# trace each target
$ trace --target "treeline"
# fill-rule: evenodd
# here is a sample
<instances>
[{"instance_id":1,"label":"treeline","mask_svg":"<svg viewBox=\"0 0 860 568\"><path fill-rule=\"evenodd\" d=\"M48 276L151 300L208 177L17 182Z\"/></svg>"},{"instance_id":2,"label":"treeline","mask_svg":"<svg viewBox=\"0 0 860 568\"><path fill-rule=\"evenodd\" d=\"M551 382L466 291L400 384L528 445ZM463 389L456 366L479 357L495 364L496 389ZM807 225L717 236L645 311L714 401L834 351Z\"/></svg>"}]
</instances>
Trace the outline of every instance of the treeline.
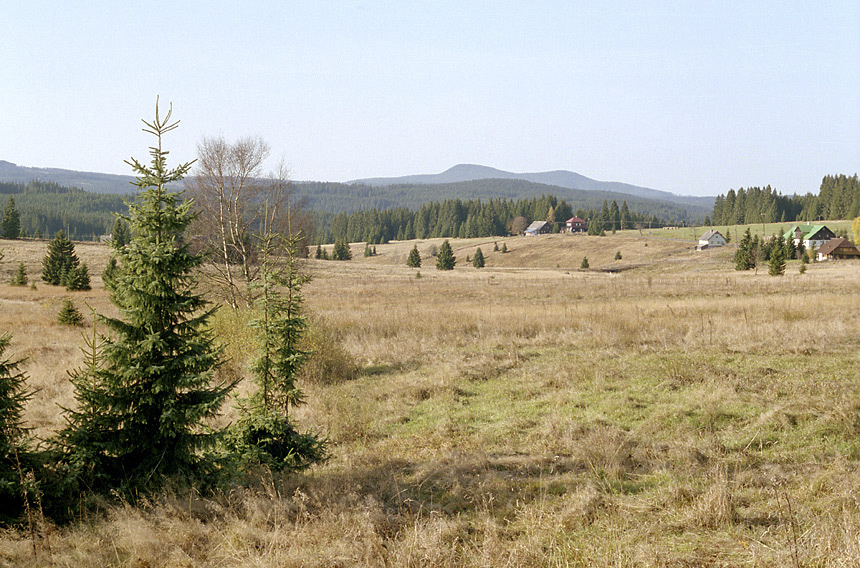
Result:
<instances>
[{"instance_id":1,"label":"treeline","mask_svg":"<svg viewBox=\"0 0 860 568\"><path fill-rule=\"evenodd\" d=\"M379 245L388 241L433 238L467 238L501 236L522 232L533 220L545 220L551 223L553 232L562 231L566 220L575 215L589 221L589 226L608 231L649 225L654 226L666 224L664 219L630 210L625 200L620 207L614 199L611 204L604 200L600 208L574 210L571 204L554 196L545 195L535 198L515 200L509 199L469 200L451 199L440 202L426 203L416 210L403 207L387 209L368 209L334 214L318 212L314 213L315 243L348 242L365 242Z\"/></svg>"},{"instance_id":2,"label":"treeline","mask_svg":"<svg viewBox=\"0 0 860 568\"><path fill-rule=\"evenodd\" d=\"M383 210L401 208L415 210L428 203L457 199L464 200L512 200L538 198L545 195L554 195L570 204L574 210L600 210L603 201L627 201L630 208L646 215L673 220L678 223L700 220L710 213L712 204L702 205L682 204L605 191L578 190L517 179L482 179L460 182L437 184L400 184L385 186L376 186L327 182L294 182L295 195L306 200L307 206L315 211L333 214L358 210Z\"/></svg>"},{"instance_id":3,"label":"treeline","mask_svg":"<svg viewBox=\"0 0 860 568\"><path fill-rule=\"evenodd\" d=\"M7 205L8 196L12 196L20 217L21 236L29 236L50 237L62 229L72 240L95 240L100 235L109 233L115 221L114 213L127 213L128 208L120 195L87 192L81 189L65 187L52 182L31 181L27 183L10 183L0 182L0 210Z\"/></svg>"},{"instance_id":4,"label":"treeline","mask_svg":"<svg viewBox=\"0 0 860 568\"><path fill-rule=\"evenodd\" d=\"M849 219L860 216L860 181L857 174L851 177L842 174L833 176L829 175L824 177L818 194L783 196L769 186L763 188L757 187L732 189L716 198L712 218L706 220L706 224L721 225L805 221L812 221L820 219Z\"/></svg>"}]
</instances>

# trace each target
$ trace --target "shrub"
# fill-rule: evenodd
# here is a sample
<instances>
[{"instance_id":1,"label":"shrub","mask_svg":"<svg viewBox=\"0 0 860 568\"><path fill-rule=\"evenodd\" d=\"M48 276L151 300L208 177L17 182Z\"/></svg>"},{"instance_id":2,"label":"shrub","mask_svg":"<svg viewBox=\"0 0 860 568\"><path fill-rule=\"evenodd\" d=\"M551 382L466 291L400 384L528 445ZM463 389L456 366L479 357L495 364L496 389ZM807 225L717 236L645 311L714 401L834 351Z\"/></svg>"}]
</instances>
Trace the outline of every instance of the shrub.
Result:
<instances>
[{"instance_id":1,"label":"shrub","mask_svg":"<svg viewBox=\"0 0 860 568\"><path fill-rule=\"evenodd\" d=\"M311 384L336 384L348 381L357 377L360 368L355 362L353 356L339 343L331 325L319 318L313 318L302 341L302 350L308 353L308 357L299 374L301 380Z\"/></svg>"},{"instance_id":2,"label":"shrub","mask_svg":"<svg viewBox=\"0 0 860 568\"><path fill-rule=\"evenodd\" d=\"M588 257L583 257L580 266L581 269L588 269L589 267L589 262L587 258Z\"/></svg>"}]
</instances>

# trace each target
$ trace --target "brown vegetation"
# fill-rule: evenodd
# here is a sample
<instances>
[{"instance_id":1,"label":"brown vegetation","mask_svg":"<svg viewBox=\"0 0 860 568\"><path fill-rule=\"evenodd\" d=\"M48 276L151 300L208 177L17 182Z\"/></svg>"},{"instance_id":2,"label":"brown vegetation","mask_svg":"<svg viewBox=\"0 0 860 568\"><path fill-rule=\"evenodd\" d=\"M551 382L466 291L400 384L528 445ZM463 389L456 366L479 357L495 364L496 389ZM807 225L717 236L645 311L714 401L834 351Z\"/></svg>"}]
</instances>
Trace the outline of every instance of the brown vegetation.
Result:
<instances>
[{"instance_id":1,"label":"brown vegetation","mask_svg":"<svg viewBox=\"0 0 860 568\"><path fill-rule=\"evenodd\" d=\"M141 509L115 505L67 527L55 527L33 547L28 532L12 530L0 535L0 566L737 566L848 566L860 563L860 316L860 263L813 264L804 276L791 261L785 279L732 270L732 247L696 254L688 243L631 236L452 240L458 259L505 242L510 253L486 252L487 267L479 271L461 262L451 273L427 269L420 280L404 263L414 241L379 246L375 257L361 258L362 244L353 244L353 262L308 261L315 278L304 291L318 327L315 346L341 350L331 362L319 361L303 386L309 402L294 415L300 425L329 435L333 459L303 475L261 478L258 486L212 497L170 492ZM14 333L10 354L29 358L24 368L38 391L25 416L37 435L46 436L64 424L56 405L73 404L65 370L80 365L81 332L54 323L65 289L38 284L38 290L0 286L0 330ZM243 312L223 310L214 325L232 359L221 372L244 373L253 344ZM77 254L92 267L94 291L73 293L76 303L108 309L99 278L108 249L77 244ZM37 275L45 243L3 243L7 255L0 269L1 283L23 259L29 275ZM442 241L419 241L422 257ZM577 270L582 256L588 256L591 270Z\"/></svg>"}]
</instances>

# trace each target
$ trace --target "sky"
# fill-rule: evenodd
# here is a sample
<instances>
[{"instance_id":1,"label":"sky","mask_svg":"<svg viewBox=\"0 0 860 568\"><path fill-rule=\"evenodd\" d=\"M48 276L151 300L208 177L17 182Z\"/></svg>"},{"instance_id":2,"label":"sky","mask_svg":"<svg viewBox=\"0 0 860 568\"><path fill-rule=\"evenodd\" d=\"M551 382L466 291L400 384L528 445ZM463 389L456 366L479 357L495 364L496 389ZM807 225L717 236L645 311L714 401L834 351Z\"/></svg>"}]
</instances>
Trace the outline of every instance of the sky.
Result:
<instances>
[{"instance_id":1,"label":"sky","mask_svg":"<svg viewBox=\"0 0 860 568\"><path fill-rule=\"evenodd\" d=\"M149 2L12 0L0 22L0 159L22 165L131 175L126 158L147 159L152 137L141 132L141 119L152 119L157 95L182 123L164 141L173 164L193 160L203 137L261 137L272 147L269 170L284 161L294 180L343 181L367 177L436 173L465 162L516 172L570 170L602 181L618 181L686 195L717 195L734 188L770 185L783 194L817 192L823 175L860 173L860 2L854 0L790 1L455 1L213 1Z\"/></svg>"}]
</instances>

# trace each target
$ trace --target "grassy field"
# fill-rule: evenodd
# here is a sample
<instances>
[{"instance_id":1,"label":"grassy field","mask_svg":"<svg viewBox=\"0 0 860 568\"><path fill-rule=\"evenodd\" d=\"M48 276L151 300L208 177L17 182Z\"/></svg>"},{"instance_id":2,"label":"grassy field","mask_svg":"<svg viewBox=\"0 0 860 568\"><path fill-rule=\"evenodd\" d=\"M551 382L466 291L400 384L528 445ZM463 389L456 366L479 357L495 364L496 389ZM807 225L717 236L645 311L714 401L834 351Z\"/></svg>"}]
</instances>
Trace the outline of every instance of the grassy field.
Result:
<instances>
[{"instance_id":1,"label":"grassy field","mask_svg":"<svg viewBox=\"0 0 860 568\"><path fill-rule=\"evenodd\" d=\"M495 240L510 252L493 252L494 239L451 240L459 262L454 272L438 272L426 252L442 240L418 241L424 264L419 272L404 265L414 241L377 246L377 257L362 258L363 244L354 244L352 262L308 261L314 280L304 287L315 330L359 369L304 382L308 403L296 414L301 426L325 433L331 441L331 460L305 474L261 479L259 485L212 497L168 492L141 510L115 504L68 527L43 526L35 546L26 530L0 532L0 566L487 566L860 566L860 262L814 263L803 276L792 261L784 278L732 270L733 246L697 253L689 241L623 232L603 238L559 235ZM65 290L37 283L37 290L0 285L0 329L13 332L12 355L30 357L25 367L37 392L25 416L37 435L46 436L64 424L56 404L74 404L65 371L81 363L82 332L53 323ZM249 357L248 313L221 310L215 327L232 357L224 372L243 373ZM37 276L46 243L6 243L0 279L7 282L20 259ZM78 253L98 275L107 259L105 247L78 244ZM78 304L111 309L96 277L94 291L71 294ZM464 261L480 245L488 267L477 271ZM592 268L578 269L584 255Z\"/></svg>"}]
</instances>

